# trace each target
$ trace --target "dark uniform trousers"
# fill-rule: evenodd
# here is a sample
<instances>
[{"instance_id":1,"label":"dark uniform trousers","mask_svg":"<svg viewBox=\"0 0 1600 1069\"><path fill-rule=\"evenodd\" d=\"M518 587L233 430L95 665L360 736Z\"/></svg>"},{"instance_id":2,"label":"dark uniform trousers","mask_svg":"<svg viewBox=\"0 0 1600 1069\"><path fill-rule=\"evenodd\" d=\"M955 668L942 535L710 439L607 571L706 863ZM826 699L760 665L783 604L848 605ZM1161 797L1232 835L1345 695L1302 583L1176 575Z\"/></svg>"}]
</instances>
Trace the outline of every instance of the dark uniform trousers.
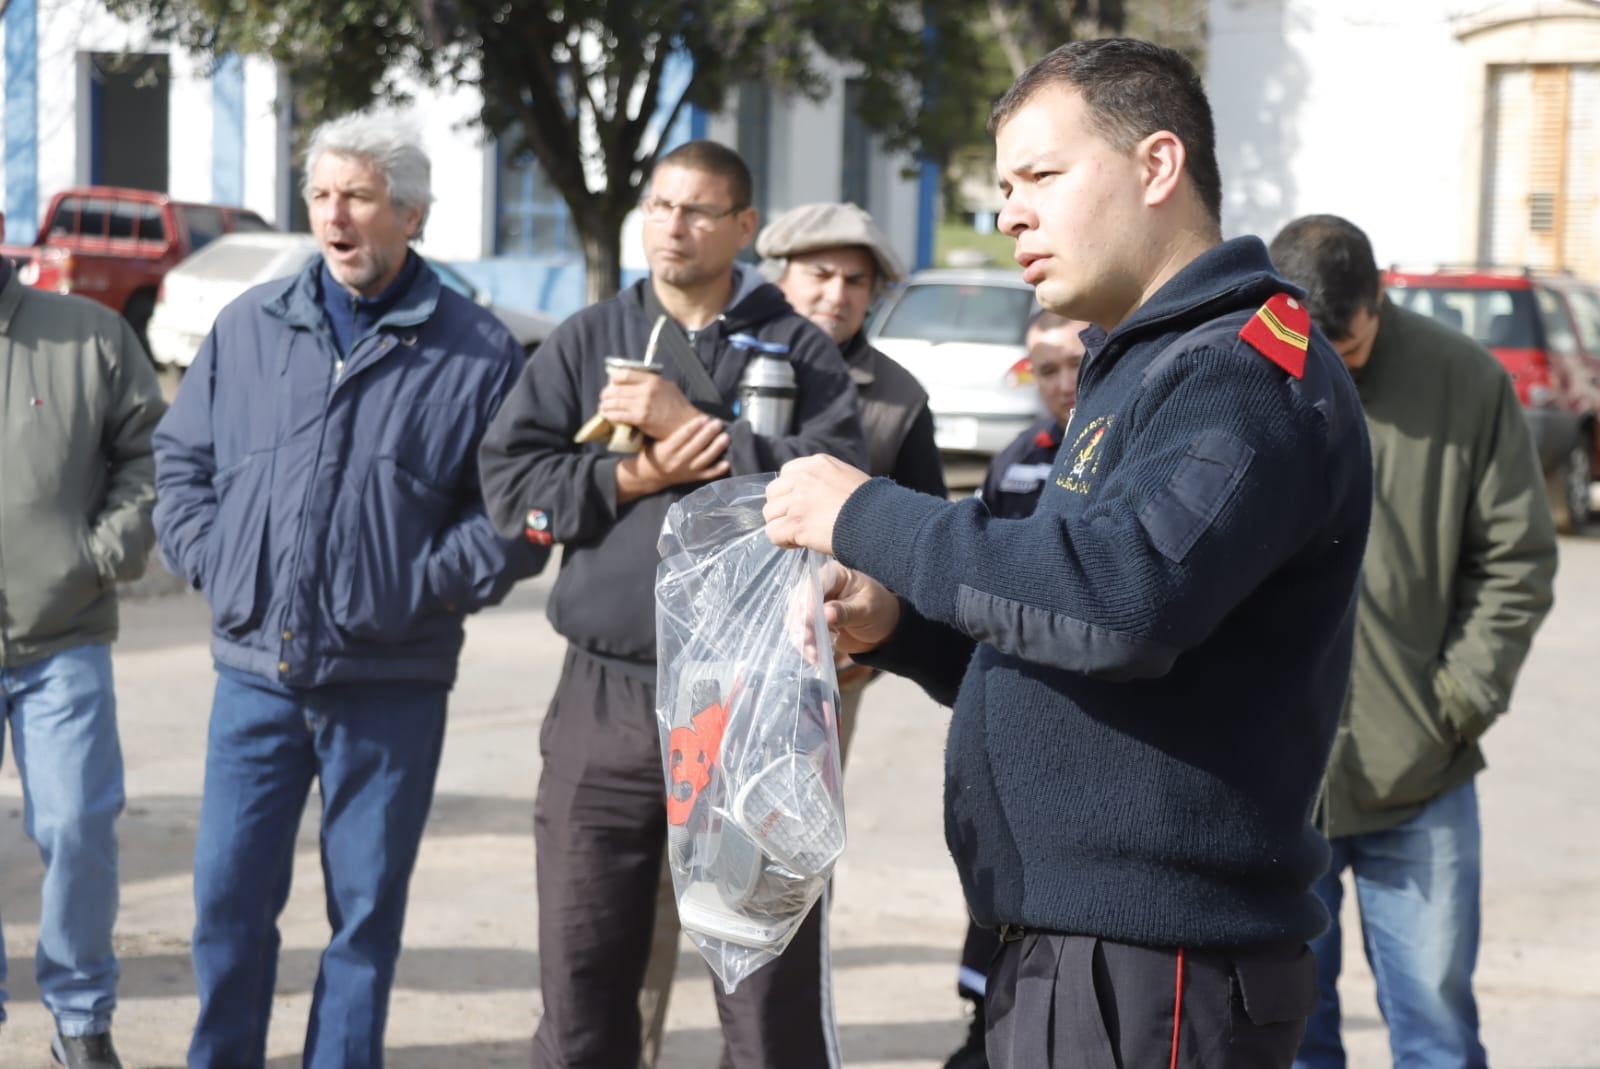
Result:
<instances>
[{"instance_id":1,"label":"dark uniform trousers","mask_svg":"<svg viewBox=\"0 0 1600 1069\"><path fill-rule=\"evenodd\" d=\"M1014 931L1005 935L988 975L986 1048L991 1069L1288 1069L1292 1063L1317 996L1314 958L1306 946L1211 952L1188 952L1140 947L1091 937Z\"/></svg>"},{"instance_id":2,"label":"dark uniform trousers","mask_svg":"<svg viewBox=\"0 0 1600 1069\"><path fill-rule=\"evenodd\" d=\"M665 788L652 678L570 647L541 734L542 771L535 802L540 978L544 1010L534 1037L532 1069L638 1069L641 1047L639 999L651 946L665 842ZM814 957L822 954L822 909L814 909L783 956L747 977L730 996L714 980L729 1069L822 1069L839 1064L825 970L820 980Z\"/></svg>"}]
</instances>

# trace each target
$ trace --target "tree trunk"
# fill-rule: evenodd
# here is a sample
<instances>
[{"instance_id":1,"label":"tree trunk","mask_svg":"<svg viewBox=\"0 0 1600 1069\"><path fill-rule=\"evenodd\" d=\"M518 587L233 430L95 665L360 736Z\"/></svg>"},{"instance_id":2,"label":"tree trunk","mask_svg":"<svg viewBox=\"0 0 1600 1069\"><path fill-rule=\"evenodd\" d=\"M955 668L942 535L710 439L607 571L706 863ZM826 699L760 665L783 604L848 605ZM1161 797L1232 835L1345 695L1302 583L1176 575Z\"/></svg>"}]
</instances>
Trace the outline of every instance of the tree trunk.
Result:
<instances>
[{"instance_id":1,"label":"tree trunk","mask_svg":"<svg viewBox=\"0 0 1600 1069\"><path fill-rule=\"evenodd\" d=\"M586 300L588 304L596 303L616 294L620 288L621 267L620 263L621 227L620 221L609 223L598 213L592 215L581 215L573 217L584 249L586 275L585 282Z\"/></svg>"}]
</instances>

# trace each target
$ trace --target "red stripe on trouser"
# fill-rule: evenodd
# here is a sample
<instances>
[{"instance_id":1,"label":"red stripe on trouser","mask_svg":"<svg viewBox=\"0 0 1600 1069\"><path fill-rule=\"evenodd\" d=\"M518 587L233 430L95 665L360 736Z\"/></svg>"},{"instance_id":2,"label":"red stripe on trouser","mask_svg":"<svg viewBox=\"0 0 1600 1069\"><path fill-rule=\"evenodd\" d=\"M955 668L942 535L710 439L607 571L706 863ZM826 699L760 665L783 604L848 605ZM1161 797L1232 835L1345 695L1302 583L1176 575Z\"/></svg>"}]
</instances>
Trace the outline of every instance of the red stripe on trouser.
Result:
<instances>
[{"instance_id":1,"label":"red stripe on trouser","mask_svg":"<svg viewBox=\"0 0 1600 1069\"><path fill-rule=\"evenodd\" d=\"M1178 1064L1179 1042L1183 994L1184 950L1180 947L1177 952L1176 969L1174 1019L1173 1034L1169 1069L1177 1069Z\"/></svg>"}]
</instances>

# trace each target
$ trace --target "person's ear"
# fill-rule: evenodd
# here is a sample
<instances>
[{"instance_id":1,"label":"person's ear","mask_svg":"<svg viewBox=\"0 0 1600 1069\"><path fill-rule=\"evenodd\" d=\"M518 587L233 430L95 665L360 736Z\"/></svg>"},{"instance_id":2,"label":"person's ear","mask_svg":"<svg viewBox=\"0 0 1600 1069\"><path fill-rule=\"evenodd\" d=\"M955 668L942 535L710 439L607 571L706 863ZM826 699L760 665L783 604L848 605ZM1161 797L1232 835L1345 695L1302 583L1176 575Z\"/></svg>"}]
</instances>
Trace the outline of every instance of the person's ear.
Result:
<instances>
[{"instance_id":1,"label":"person's ear","mask_svg":"<svg viewBox=\"0 0 1600 1069\"><path fill-rule=\"evenodd\" d=\"M1150 206L1166 203L1176 192L1182 180L1186 161L1186 148L1176 134L1162 129L1148 136L1135 147L1135 157L1145 190L1145 203Z\"/></svg>"},{"instance_id":2,"label":"person's ear","mask_svg":"<svg viewBox=\"0 0 1600 1069\"><path fill-rule=\"evenodd\" d=\"M735 220L739 230L741 248L748 246L753 240L759 228L759 211L752 206L742 210L736 214Z\"/></svg>"}]
</instances>

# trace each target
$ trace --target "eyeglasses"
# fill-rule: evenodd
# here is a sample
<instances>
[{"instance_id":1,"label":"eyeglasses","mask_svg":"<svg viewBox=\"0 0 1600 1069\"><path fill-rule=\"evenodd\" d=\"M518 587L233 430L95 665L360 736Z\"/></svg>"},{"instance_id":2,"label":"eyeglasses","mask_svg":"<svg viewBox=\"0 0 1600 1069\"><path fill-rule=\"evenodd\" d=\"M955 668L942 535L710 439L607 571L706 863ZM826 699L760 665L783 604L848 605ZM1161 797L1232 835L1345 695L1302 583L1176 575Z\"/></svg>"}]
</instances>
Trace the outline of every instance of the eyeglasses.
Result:
<instances>
[{"instance_id":1,"label":"eyeglasses","mask_svg":"<svg viewBox=\"0 0 1600 1069\"><path fill-rule=\"evenodd\" d=\"M679 204L654 196L649 196L640 201L640 210L647 221L658 223L669 221L674 212L681 212L685 224L694 229L704 231L712 229L720 220L744 210L740 205L719 211L706 205L692 204Z\"/></svg>"}]
</instances>

